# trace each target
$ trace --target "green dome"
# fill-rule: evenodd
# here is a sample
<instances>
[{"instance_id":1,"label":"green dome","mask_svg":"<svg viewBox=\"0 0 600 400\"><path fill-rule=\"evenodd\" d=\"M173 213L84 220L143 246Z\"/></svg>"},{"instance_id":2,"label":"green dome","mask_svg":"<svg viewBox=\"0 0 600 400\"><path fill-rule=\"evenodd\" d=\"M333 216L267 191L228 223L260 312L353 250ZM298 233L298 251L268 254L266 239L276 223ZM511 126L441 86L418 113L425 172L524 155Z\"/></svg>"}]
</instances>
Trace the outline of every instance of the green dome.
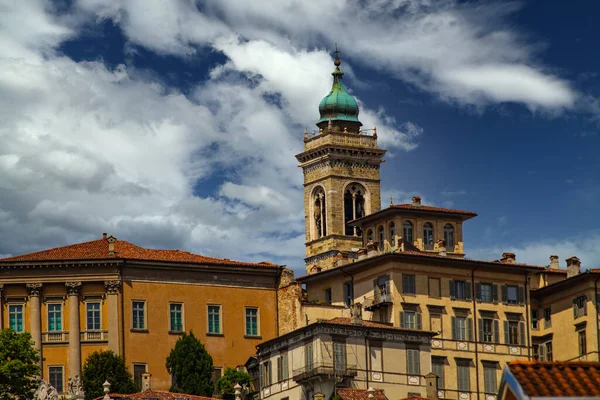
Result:
<instances>
[{"instance_id":1,"label":"green dome","mask_svg":"<svg viewBox=\"0 0 600 400\"><path fill-rule=\"evenodd\" d=\"M351 121L361 123L358 119L359 109L358 105L355 99L347 92L342 80L343 74L339 67L340 61L336 58L335 62L336 68L332 74L333 76L333 84L330 93L322 99L319 105L320 118L317 124L327 121L331 118L332 121Z\"/></svg>"}]
</instances>

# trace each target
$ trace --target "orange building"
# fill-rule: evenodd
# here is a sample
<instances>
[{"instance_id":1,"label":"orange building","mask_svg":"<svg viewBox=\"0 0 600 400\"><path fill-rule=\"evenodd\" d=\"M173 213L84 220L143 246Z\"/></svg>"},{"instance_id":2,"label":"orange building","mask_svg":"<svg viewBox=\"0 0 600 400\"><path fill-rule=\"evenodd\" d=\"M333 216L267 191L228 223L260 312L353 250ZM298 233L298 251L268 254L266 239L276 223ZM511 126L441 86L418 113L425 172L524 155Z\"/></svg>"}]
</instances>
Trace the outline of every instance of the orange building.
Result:
<instances>
[{"instance_id":1,"label":"orange building","mask_svg":"<svg viewBox=\"0 0 600 400\"><path fill-rule=\"evenodd\" d=\"M183 332L193 331L213 357L216 376L226 367L242 365L254 353L256 344L277 336L277 290L284 267L269 263L251 263L206 257L183 251L146 249L105 234L101 239L0 260L0 328L11 327L18 331L30 331L41 354L42 377L55 387L60 394L66 392L66 378L81 374L82 365L89 354L97 350L109 349L125 357L127 365L141 387L141 374L150 373L154 389L168 389L172 382L165 365L167 356Z\"/></svg>"}]
</instances>

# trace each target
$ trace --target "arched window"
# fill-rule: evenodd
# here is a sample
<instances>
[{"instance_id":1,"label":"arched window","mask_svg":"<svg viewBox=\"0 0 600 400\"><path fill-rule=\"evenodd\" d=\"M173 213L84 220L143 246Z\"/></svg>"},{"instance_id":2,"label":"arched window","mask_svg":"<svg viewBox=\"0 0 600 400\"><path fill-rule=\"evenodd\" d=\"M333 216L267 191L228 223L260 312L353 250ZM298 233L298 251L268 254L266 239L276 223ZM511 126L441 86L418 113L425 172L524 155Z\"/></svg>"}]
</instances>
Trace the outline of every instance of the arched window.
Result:
<instances>
[{"instance_id":1,"label":"arched window","mask_svg":"<svg viewBox=\"0 0 600 400\"><path fill-rule=\"evenodd\" d=\"M403 225L403 239L412 244L413 242L413 226L411 222L409 221L405 221Z\"/></svg>"},{"instance_id":2,"label":"arched window","mask_svg":"<svg viewBox=\"0 0 600 400\"><path fill-rule=\"evenodd\" d=\"M454 227L450 224L446 224L444 227L444 239L446 243L446 247L452 249L454 246Z\"/></svg>"},{"instance_id":3,"label":"arched window","mask_svg":"<svg viewBox=\"0 0 600 400\"><path fill-rule=\"evenodd\" d=\"M385 238L384 228L385 227L381 226L379 228L379 248L382 249L383 249L384 242Z\"/></svg>"},{"instance_id":4,"label":"arched window","mask_svg":"<svg viewBox=\"0 0 600 400\"><path fill-rule=\"evenodd\" d=\"M393 247L394 245L395 227L395 223L393 222L392 221L389 225L389 235L390 243Z\"/></svg>"},{"instance_id":5,"label":"arched window","mask_svg":"<svg viewBox=\"0 0 600 400\"><path fill-rule=\"evenodd\" d=\"M367 241L372 241L373 239L373 232L370 228L367 233Z\"/></svg>"},{"instance_id":6,"label":"arched window","mask_svg":"<svg viewBox=\"0 0 600 400\"><path fill-rule=\"evenodd\" d=\"M425 223L423 227L423 240L425 247L425 249L431 249L433 248L434 240L434 234L432 225L429 223Z\"/></svg>"},{"instance_id":7,"label":"arched window","mask_svg":"<svg viewBox=\"0 0 600 400\"><path fill-rule=\"evenodd\" d=\"M314 208L313 215L315 226L315 239L323 237L327 235L326 216L326 206L325 193L323 187L319 187L313 192L313 196Z\"/></svg>"},{"instance_id":8,"label":"arched window","mask_svg":"<svg viewBox=\"0 0 600 400\"><path fill-rule=\"evenodd\" d=\"M344 208L345 230L345 234L351 236L361 236L362 234L360 228L350 225L349 222L355 219L361 218L366 215L364 210L365 202L365 190L363 186L356 183L353 183L348 186L344 194Z\"/></svg>"}]
</instances>

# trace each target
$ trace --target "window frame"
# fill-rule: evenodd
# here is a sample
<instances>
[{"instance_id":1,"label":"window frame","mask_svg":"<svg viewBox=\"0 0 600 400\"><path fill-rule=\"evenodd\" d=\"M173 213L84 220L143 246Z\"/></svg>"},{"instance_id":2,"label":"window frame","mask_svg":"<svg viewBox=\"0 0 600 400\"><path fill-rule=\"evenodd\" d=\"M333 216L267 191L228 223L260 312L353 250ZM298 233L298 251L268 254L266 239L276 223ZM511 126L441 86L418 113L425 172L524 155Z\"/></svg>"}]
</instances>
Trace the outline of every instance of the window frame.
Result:
<instances>
[{"instance_id":1,"label":"window frame","mask_svg":"<svg viewBox=\"0 0 600 400\"><path fill-rule=\"evenodd\" d=\"M408 274L402 273L402 294L405 295L414 296L417 294L416 291L416 275L414 274Z\"/></svg>"},{"instance_id":2,"label":"window frame","mask_svg":"<svg viewBox=\"0 0 600 400\"><path fill-rule=\"evenodd\" d=\"M8 316L8 327L12 329L17 333L21 333L25 332L25 303L19 302L12 302L7 304L8 308L7 312ZM20 325L21 325L20 329L15 329L11 322L11 314L20 315ZM16 313L11 312L11 307L20 307L20 312ZM18 324L14 326L18 326Z\"/></svg>"},{"instance_id":3,"label":"window frame","mask_svg":"<svg viewBox=\"0 0 600 400\"><path fill-rule=\"evenodd\" d=\"M282 382L289 379L289 361L287 352L281 352L277 358L277 383Z\"/></svg>"},{"instance_id":4,"label":"window frame","mask_svg":"<svg viewBox=\"0 0 600 400\"><path fill-rule=\"evenodd\" d=\"M489 394L496 394L498 391L498 387L497 366L493 363L486 362L482 362L483 366L484 378L484 393ZM488 382L492 380L494 382ZM490 385L494 387L492 389Z\"/></svg>"},{"instance_id":5,"label":"window frame","mask_svg":"<svg viewBox=\"0 0 600 400\"><path fill-rule=\"evenodd\" d=\"M515 305L519 303L519 296L518 291L519 293L519 287L516 285L506 285L506 292L507 296L506 303L508 304ZM511 290L514 290L514 295L515 297L513 301L511 298Z\"/></svg>"},{"instance_id":6,"label":"window frame","mask_svg":"<svg viewBox=\"0 0 600 400\"><path fill-rule=\"evenodd\" d=\"M405 220L402 225L403 231L403 239L412 244L414 243L414 226L412 222L408 220Z\"/></svg>"},{"instance_id":7,"label":"window frame","mask_svg":"<svg viewBox=\"0 0 600 400\"><path fill-rule=\"evenodd\" d=\"M53 386L56 390L57 393L65 393L65 370L64 365L56 364L50 364L47 369L48 373L48 383ZM56 386L56 381L53 381L52 375L52 369L59 369L60 371L60 389L57 384Z\"/></svg>"},{"instance_id":8,"label":"window frame","mask_svg":"<svg viewBox=\"0 0 600 400\"><path fill-rule=\"evenodd\" d=\"M354 303L354 288L353 281L352 280L344 282L343 286L344 296L344 303L346 307L348 307Z\"/></svg>"},{"instance_id":9,"label":"window frame","mask_svg":"<svg viewBox=\"0 0 600 400\"><path fill-rule=\"evenodd\" d=\"M457 372L457 386L458 392L465 393L470 393L471 389L470 385L471 379L470 375L471 369L470 361L464 361L458 360L456 364ZM466 371L466 375L461 378L461 370L464 374ZM467 390L465 386L461 385L461 383L466 383Z\"/></svg>"},{"instance_id":10,"label":"window frame","mask_svg":"<svg viewBox=\"0 0 600 400\"><path fill-rule=\"evenodd\" d=\"M133 362L132 365L132 378L133 376L134 383L140 392L143 391L143 374L147 373L148 369L147 368L147 363L137 362ZM136 378L136 366L142 366L144 367L144 371L139 377L139 386L137 385Z\"/></svg>"},{"instance_id":11,"label":"window frame","mask_svg":"<svg viewBox=\"0 0 600 400\"><path fill-rule=\"evenodd\" d=\"M587 353L587 337L585 328L578 331L577 330L578 336L578 344L579 356L585 356Z\"/></svg>"},{"instance_id":12,"label":"window frame","mask_svg":"<svg viewBox=\"0 0 600 400\"><path fill-rule=\"evenodd\" d=\"M132 318L131 322L132 330L138 330L140 331L147 330L147 313L146 300L131 300ZM137 326L136 325L136 312L139 313L139 309L136 309L136 303L142 304L142 326ZM139 319L137 324L139 325ZM139 314L138 317L139 318Z\"/></svg>"},{"instance_id":13,"label":"window frame","mask_svg":"<svg viewBox=\"0 0 600 400\"><path fill-rule=\"evenodd\" d=\"M419 347L406 346L406 358L407 374L413 376L417 375L421 375L421 364L420 359L421 353ZM412 369L415 367L411 362L411 357L413 362L417 362L416 363L416 369Z\"/></svg>"},{"instance_id":14,"label":"window frame","mask_svg":"<svg viewBox=\"0 0 600 400\"><path fill-rule=\"evenodd\" d=\"M64 308L62 302L55 301L51 301L46 303L47 330L47 332L60 332L64 331ZM51 311L50 309L51 306L59 306L59 313L58 311L59 316L60 328L56 330L56 326L54 327L55 329L51 329L51 312L56 316L56 311L54 310ZM53 325L56 325L56 321L55 320Z\"/></svg>"},{"instance_id":15,"label":"window frame","mask_svg":"<svg viewBox=\"0 0 600 400\"><path fill-rule=\"evenodd\" d=\"M260 308L256 306L245 306L244 309L244 328L245 336L248 337L260 337L261 333L260 332L261 327L260 320ZM251 331L249 334L248 325L248 311L251 310L256 310L256 316L255 314L256 322L256 332L254 335Z\"/></svg>"},{"instance_id":16,"label":"window frame","mask_svg":"<svg viewBox=\"0 0 600 400\"><path fill-rule=\"evenodd\" d=\"M86 318L85 329L86 332L98 332L102 331L102 321L103 317L102 310L102 301L98 300L90 300L84 301L85 309L85 314ZM89 314L90 310L87 308L91 305L98 305L98 310L91 310L91 312L98 312L98 324L99 328L90 328L90 321Z\"/></svg>"},{"instance_id":17,"label":"window frame","mask_svg":"<svg viewBox=\"0 0 600 400\"><path fill-rule=\"evenodd\" d=\"M329 287L325 289L324 290L324 303L330 305L331 305L333 301L332 294L332 289L333 288Z\"/></svg>"},{"instance_id":18,"label":"window frame","mask_svg":"<svg viewBox=\"0 0 600 400\"><path fill-rule=\"evenodd\" d=\"M207 305L207 335L222 335L223 333L222 322L223 318L222 305L218 304L211 303ZM211 331L211 317L215 315L214 313L211 313L211 308L215 308L215 306L218 310L217 315L218 321L217 331ZM214 326L214 320L213 322L213 328Z\"/></svg>"},{"instance_id":19,"label":"window frame","mask_svg":"<svg viewBox=\"0 0 600 400\"><path fill-rule=\"evenodd\" d=\"M442 356L432 356L431 364L432 366L432 373L436 374L438 377L437 384L438 382L438 389L443 390L445 389L445 380L444 376L445 372L446 358ZM436 370L436 364L440 369L441 367L441 373L437 373Z\"/></svg>"},{"instance_id":20,"label":"window frame","mask_svg":"<svg viewBox=\"0 0 600 400\"><path fill-rule=\"evenodd\" d=\"M493 301L493 284L491 283L482 283L484 282L480 283L481 291L481 295L480 300L481 302L492 303Z\"/></svg>"},{"instance_id":21,"label":"window frame","mask_svg":"<svg viewBox=\"0 0 600 400\"><path fill-rule=\"evenodd\" d=\"M425 250L432 250L435 242L435 234L433 224L429 223L431 222L427 222L423 224L423 245Z\"/></svg>"},{"instance_id":22,"label":"window frame","mask_svg":"<svg viewBox=\"0 0 600 400\"><path fill-rule=\"evenodd\" d=\"M185 308L183 302L177 302L169 301L169 312L168 316L169 330L170 333L177 333L177 334L185 332ZM180 320L181 330L174 329L172 316L174 311L171 306L180 306L179 315L180 313Z\"/></svg>"},{"instance_id":23,"label":"window frame","mask_svg":"<svg viewBox=\"0 0 600 400\"><path fill-rule=\"evenodd\" d=\"M445 224L443 229L444 231L444 239L446 243L446 246L450 248L450 252L454 251L455 240L454 239L454 234L455 230L454 225L448 223L446 224Z\"/></svg>"}]
</instances>

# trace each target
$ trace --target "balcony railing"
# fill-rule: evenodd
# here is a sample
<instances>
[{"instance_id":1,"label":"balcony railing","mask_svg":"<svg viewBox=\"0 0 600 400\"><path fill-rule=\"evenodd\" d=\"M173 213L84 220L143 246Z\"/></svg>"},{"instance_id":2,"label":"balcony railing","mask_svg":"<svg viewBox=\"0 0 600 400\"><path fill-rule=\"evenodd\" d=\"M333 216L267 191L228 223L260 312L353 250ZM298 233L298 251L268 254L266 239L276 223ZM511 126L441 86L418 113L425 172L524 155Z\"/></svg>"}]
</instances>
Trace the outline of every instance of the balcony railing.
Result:
<instances>
[{"instance_id":1,"label":"balcony railing","mask_svg":"<svg viewBox=\"0 0 600 400\"><path fill-rule=\"evenodd\" d=\"M338 365L334 365L334 363L326 363L317 363L311 364L293 371L293 379L297 382L304 381L315 377L326 376L335 376L345 378L355 377L357 374L356 366L347 364Z\"/></svg>"},{"instance_id":2,"label":"balcony railing","mask_svg":"<svg viewBox=\"0 0 600 400\"><path fill-rule=\"evenodd\" d=\"M68 332L62 331L48 331L42 333L42 342L45 343L61 343L68 342Z\"/></svg>"},{"instance_id":3,"label":"balcony railing","mask_svg":"<svg viewBox=\"0 0 600 400\"><path fill-rule=\"evenodd\" d=\"M81 341L92 342L108 341L108 331L104 330L88 330L90 331L85 331L81 332Z\"/></svg>"},{"instance_id":4,"label":"balcony railing","mask_svg":"<svg viewBox=\"0 0 600 400\"><path fill-rule=\"evenodd\" d=\"M385 306L392 304L392 299L390 287L390 282L388 281L381 285L375 286L374 291L374 295L371 297L365 297L363 304L365 309L369 311Z\"/></svg>"}]
</instances>

